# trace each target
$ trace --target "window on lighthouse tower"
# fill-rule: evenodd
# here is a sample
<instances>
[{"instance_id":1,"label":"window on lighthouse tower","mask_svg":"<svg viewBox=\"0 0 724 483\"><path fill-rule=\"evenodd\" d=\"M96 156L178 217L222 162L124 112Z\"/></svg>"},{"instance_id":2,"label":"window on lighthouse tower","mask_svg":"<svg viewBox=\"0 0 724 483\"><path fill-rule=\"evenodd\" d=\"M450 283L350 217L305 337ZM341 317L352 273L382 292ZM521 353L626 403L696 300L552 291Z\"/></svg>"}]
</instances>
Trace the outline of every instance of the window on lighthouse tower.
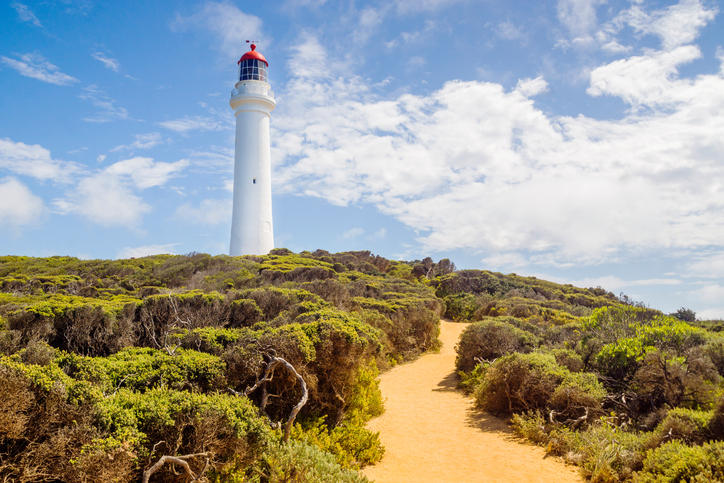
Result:
<instances>
[{"instance_id":1,"label":"window on lighthouse tower","mask_svg":"<svg viewBox=\"0 0 724 483\"><path fill-rule=\"evenodd\" d=\"M267 81L267 67L266 63L258 59L252 59L241 60L240 64L240 75L239 80L254 80Z\"/></svg>"}]
</instances>

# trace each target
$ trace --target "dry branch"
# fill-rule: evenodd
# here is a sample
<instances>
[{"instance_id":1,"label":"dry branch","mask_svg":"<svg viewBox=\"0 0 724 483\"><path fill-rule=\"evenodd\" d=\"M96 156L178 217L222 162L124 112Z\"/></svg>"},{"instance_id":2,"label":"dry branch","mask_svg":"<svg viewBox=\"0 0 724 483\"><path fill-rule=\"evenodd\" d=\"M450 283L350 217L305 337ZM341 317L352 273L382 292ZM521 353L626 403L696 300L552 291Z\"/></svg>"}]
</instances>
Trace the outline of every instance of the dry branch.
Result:
<instances>
[{"instance_id":1,"label":"dry branch","mask_svg":"<svg viewBox=\"0 0 724 483\"><path fill-rule=\"evenodd\" d=\"M159 458L157 462L146 470L144 472L142 482L144 483L148 483L151 476L167 463L169 463L181 466L190 477L192 482L198 478L193 472L186 460L192 458L202 456L208 456L208 453L198 453L195 454L176 456L165 455Z\"/></svg>"},{"instance_id":2,"label":"dry branch","mask_svg":"<svg viewBox=\"0 0 724 483\"><path fill-rule=\"evenodd\" d=\"M247 396L260 387L263 387L263 391L261 410L264 411L268 398L272 396L267 393L266 383L272 381L274 373L277 367L283 366L296 377L299 382L302 389L302 396L295 406L293 407L287 420L283 425L284 431L283 441L288 441L291 432L291 428L300 410L306 403L308 399L308 389L305 381L292 364L280 357L272 356L269 361L266 367L262 378L258 379L255 384L244 391L244 395Z\"/></svg>"}]
</instances>

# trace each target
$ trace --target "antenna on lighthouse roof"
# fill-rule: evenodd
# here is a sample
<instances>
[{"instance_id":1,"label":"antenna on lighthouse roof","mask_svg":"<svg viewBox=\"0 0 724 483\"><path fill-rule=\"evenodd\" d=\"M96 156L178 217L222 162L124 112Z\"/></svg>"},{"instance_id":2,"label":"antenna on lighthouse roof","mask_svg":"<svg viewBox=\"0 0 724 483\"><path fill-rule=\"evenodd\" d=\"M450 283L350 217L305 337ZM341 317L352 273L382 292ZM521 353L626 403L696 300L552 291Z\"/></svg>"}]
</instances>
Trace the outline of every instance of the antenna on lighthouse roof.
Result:
<instances>
[{"instance_id":1,"label":"antenna on lighthouse roof","mask_svg":"<svg viewBox=\"0 0 724 483\"><path fill-rule=\"evenodd\" d=\"M257 47L256 46L255 44L259 42L256 40L247 40L245 41L247 44L251 43L251 50L253 50Z\"/></svg>"}]
</instances>

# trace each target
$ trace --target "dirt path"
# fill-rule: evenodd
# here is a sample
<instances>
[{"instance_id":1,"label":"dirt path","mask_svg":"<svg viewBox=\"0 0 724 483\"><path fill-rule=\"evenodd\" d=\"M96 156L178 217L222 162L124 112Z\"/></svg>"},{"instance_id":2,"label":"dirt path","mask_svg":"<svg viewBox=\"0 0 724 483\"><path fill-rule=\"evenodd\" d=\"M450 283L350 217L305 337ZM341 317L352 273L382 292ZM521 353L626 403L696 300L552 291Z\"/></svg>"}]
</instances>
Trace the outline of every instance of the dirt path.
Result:
<instances>
[{"instance_id":1,"label":"dirt path","mask_svg":"<svg viewBox=\"0 0 724 483\"><path fill-rule=\"evenodd\" d=\"M368 424L369 429L379 432L387 453L378 465L363 470L367 477L380 483L430 482L563 482L582 481L574 467L568 466L553 458L545 458L543 448L521 443L514 439L510 430L502 420L475 410L472 400L455 389L456 383L454 371L455 345L465 325L442 320L440 338L444 346L438 354L426 354L414 362L397 366L381 376L381 388L385 401L385 413Z\"/></svg>"}]
</instances>

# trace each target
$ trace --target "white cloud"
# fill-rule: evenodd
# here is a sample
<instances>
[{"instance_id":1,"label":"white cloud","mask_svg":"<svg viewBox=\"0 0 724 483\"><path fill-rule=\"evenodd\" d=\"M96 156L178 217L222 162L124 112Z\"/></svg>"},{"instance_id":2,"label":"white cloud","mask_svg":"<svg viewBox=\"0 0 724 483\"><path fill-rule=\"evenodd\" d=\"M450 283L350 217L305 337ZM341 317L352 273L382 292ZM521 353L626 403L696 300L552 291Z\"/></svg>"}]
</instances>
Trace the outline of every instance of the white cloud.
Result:
<instances>
[{"instance_id":1,"label":"white cloud","mask_svg":"<svg viewBox=\"0 0 724 483\"><path fill-rule=\"evenodd\" d=\"M368 237L369 239L376 240L380 240L386 238L387 234L387 229L383 227L377 230Z\"/></svg>"},{"instance_id":2,"label":"white cloud","mask_svg":"<svg viewBox=\"0 0 724 483\"><path fill-rule=\"evenodd\" d=\"M24 185L15 178L9 177L0 180L0 224L13 226L17 227L30 224L37 220L44 213L44 205L42 200L36 196Z\"/></svg>"},{"instance_id":3,"label":"white cloud","mask_svg":"<svg viewBox=\"0 0 724 483\"><path fill-rule=\"evenodd\" d=\"M525 97L533 97L548 90L548 84L542 76L539 76L535 78L531 78L523 79L519 80L516 87L516 91L520 93Z\"/></svg>"},{"instance_id":4,"label":"white cloud","mask_svg":"<svg viewBox=\"0 0 724 483\"><path fill-rule=\"evenodd\" d=\"M16 10L18 16L22 21L31 23L38 27L42 27L41 23L37 17L28 6L17 2L11 4L12 8Z\"/></svg>"},{"instance_id":5,"label":"white cloud","mask_svg":"<svg viewBox=\"0 0 724 483\"><path fill-rule=\"evenodd\" d=\"M606 38L603 38L604 41L601 46L601 49L611 54L620 54L629 52L633 49L629 46L621 45L617 40L610 40Z\"/></svg>"},{"instance_id":6,"label":"white cloud","mask_svg":"<svg viewBox=\"0 0 724 483\"><path fill-rule=\"evenodd\" d=\"M596 11L596 7L601 4L605 3L605 0L558 0L557 9L558 20L564 25L569 32L572 44L579 44L586 45L593 41L592 33L598 24Z\"/></svg>"},{"instance_id":7,"label":"white cloud","mask_svg":"<svg viewBox=\"0 0 724 483\"><path fill-rule=\"evenodd\" d=\"M354 227L344 231L340 236L344 239L354 239L359 237L365 233L364 229L360 227Z\"/></svg>"},{"instance_id":8,"label":"white cloud","mask_svg":"<svg viewBox=\"0 0 724 483\"><path fill-rule=\"evenodd\" d=\"M95 85L90 85L85 87L79 97L84 100L88 101L94 106L100 110L93 115L83 118L84 121L90 122L103 123L115 120L124 120L129 118L128 111L123 107L117 105L115 100L110 97Z\"/></svg>"},{"instance_id":9,"label":"white cloud","mask_svg":"<svg viewBox=\"0 0 724 483\"><path fill-rule=\"evenodd\" d=\"M177 15L172 25L174 29L182 31L195 28L200 28L211 32L218 40L215 44L220 46L221 53L228 58L238 58L244 49L243 44L244 40L256 40L262 42L264 46L270 46L270 39L263 34L262 27L262 20L258 17L245 13L229 2L207 2L194 14L187 17Z\"/></svg>"},{"instance_id":10,"label":"white cloud","mask_svg":"<svg viewBox=\"0 0 724 483\"><path fill-rule=\"evenodd\" d=\"M131 190L122 180L104 173L99 173L80 180L72 195L65 199L57 199L52 202L60 214L76 213L94 222L106 226L134 226L138 224L144 214L150 211L151 207L135 194Z\"/></svg>"},{"instance_id":11,"label":"white cloud","mask_svg":"<svg viewBox=\"0 0 724 483\"><path fill-rule=\"evenodd\" d=\"M230 223L232 212L232 203L231 199L203 199L197 207L189 203L184 204L179 207L176 212L176 216L181 219L207 225L215 225L225 223Z\"/></svg>"},{"instance_id":12,"label":"white cloud","mask_svg":"<svg viewBox=\"0 0 724 483\"><path fill-rule=\"evenodd\" d=\"M173 163L155 162L152 158L136 157L114 163L101 171L81 179L73 191L65 197L52 201L55 208L60 214L76 213L96 223L107 226L135 226L139 224L144 214L150 212L151 208L143 199L134 192L134 188L140 190L161 186L187 166L189 161L181 160Z\"/></svg>"},{"instance_id":13,"label":"white cloud","mask_svg":"<svg viewBox=\"0 0 724 483\"><path fill-rule=\"evenodd\" d=\"M693 277L714 278L724 278L724 252L717 252L719 253L714 253L696 256L696 259L689 263L686 268L686 272L682 275Z\"/></svg>"},{"instance_id":14,"label":"white cloud","mask_svg":"<svg viewBox=\"0 0 724 483\"><path fill-rule=\"evenodd\" d=\"M57 66L47 61L42 55L29 53L19 55L19 59L15 59L4 56L0 56L0 61L12 68L22 75L45 82L57 85L70 85L79 81L78 79L60 71Z\"/></svg>"},{"instance_id":15,"label":"white cloud","mask_svg":"<svg viewBox=\"0 0 724 483\"><path fill-rule=\"evenodd\" d=\"M590 95L597 96L606 94L622 98L626 103L634 105L642 105L670 104L690 101L691 90L689 81L677 79L677 70L678 66L699 58L701 54L698 48L692 45L679 47L671 51L661 51L619 60L595 69L590 73L590 86L587 91Z\"/></svg>"},{"instance_id":16,"label":"white cloud","mask_svg":"<svg viewBox=\"0 0 724 483\"><path fill-rule=\"evenodd\" d=\"M160 126L173 131L184 133L191 131L207 131L220 130L223 126L219 121L208 117L198 117L200 116L190 117L186 116L186 117L174 120L163 121L158 123Z\"/></svg>"},{"instance_id":17,"label":"white cloud","mask_svg":"<svg viewBox=\"0 0 724 483\"><path fill-rule=\"evenodd\" d=\"M377 28L382 23L385 13L385 9L377 7L369 7L360 11L358 15L358 24L353 33L353 38L356 43L365 43L373 34Z\"/></svg>"},{"instance_id":18,"label":"white cloud","mask_svg":"<svg viewBox=\"0 0 724 483\"><path fill-rule=\"evenodd\" d=\"M500 37L507 40L511 40L526 39L526 35L524 34L523 30L510 21L506 20L498 24L496 28L496 32L498 35Z\"/></svg>"},{"instance_id":19,"label":"white cloud","mask_svg":"<svg viewBox=\"0 0 724 483\"><path fill-rule=\"evenodd\" d=\"M724 285L716 284L710 284L702 287L694 291L695 296L700 300L705 303L721 304L724 300Z\"/></svg>"},{"instance_id":20,"label":"white cloud","mask_svg":"<svg viewBox=\"0 0 724 483\"><path fill-rule=\"evenodd\" d=\"M208 151L194 151L190 153L189 158L191 161L192 165L206 173L215 173L232 174L234 166L234 150L232 146L217 147L219 146L210 146Z\"/></svg>"},{"instance_id":21,"label":"white cloud","mask_svg":"<svg viewBox=\"0 0 724 483\"><path fill-rule=\"evenodd\" d=\"M110 150L112 152L129 149L149 149L162 143L163 141L160 133L156 132L150 132L152 133L138 134L134 135L134 141L127 145L119 145Z\"/></svg>"},{"instance_id":22,"label":"white cloud","mask_svg":"<svg viewBox=\"0 0 724 483\"><path fill-rule=\"evenodd\" d=\"M80 170L78 164L52 159L50 151L39 145L31 145L20 142L15 142L8 138L0 138L0 168L5 169L18 175L29 176L41 180L51 180L61 182L68 181L71 176Z\"/></svg>"},{"instance_id":23,"label":"white cloud","mask_svg":"<svg viewBox=\"0 0 724 483\"><path fill-rule=\"evenodd\" d=\"M634 5L629 9L622 12L615 21L619 24L625 24L631 27L637 32L656 35L660 38L664 49L670 49L693 42L698 37L700 29L715 17L718 11L716 7L706 9L700 0L682 0L676 4L663 9L657 10L649 14L639 5Z\"/></svg>"},{"instance_id":24,"label":"white cloud","mask_svg":"<svg viewBox=\"0 0 724 483\"><path fill-rule=\"evenodd\" d=\"M105 169L104 173L112 176L119 177L127 176L131 179L137 188L142 189L163 185L173 176L177 174L188 166L189 162L184 159L172 163L162 162L155 162L152 158L142 157L136 157L117 162Z\"/></svg>"},{"instance_id":25,"label":"white cloud","mask_svg":"<svg viewBox=\"0 0 724 483\"><path fill-rule=\"evenodd\" d=\"M626 288L660 286L670 286L682 284L681 280L673 278L656 278L650 279L628 280L622 279L616 276L604 276L602 277L595 277L582 279L574 281L559 282L564 283L570 283L573 285L581 287L601 287L614 293Z\"/></svg>"},{"instance_id":26,"label":"white cloud","mask_svg":"<svg viewBox=\"0 0 724 483\"><path fill-rule=\"evenodd\" d=\"M541 279L551 281L562 284L570 284L579 287L600 287L615 294L638 287L647 287L678 286L683 284L682 280L675 278L661 278L641 279L627 280L614 275L610 275L594 277L590 277L574 280L567 278L563 278L546 274L538 273L533 276ZM529 263L523 258L519 266L525 266ZM518 266L514 264L511 268ZM506 269L509 266L505 265Z\"/></svg>"},{"instance_id":27,"label":"white cloud","mask_svg":"<svg viewBox=\"0 0 724 483\"><path fill-rule=\"evenodd\" d=\"M120 63L115 59L100 51L95 51L91 55L94 59L100 62L107 68L115 72L118 72L120 68Z\"/></svg>"},{"instance_id":28,"label":"white cloud","mask_svg":"<svg viewBox=\"0 0 724 483\"><path fill-rule=\"evenodd\" d=\"M697 311L696 313L697 319L702 320L724 320L724 305L717 307L709 308Z\"/></svg>"},{"instance_id":29,"label":"white cloud","mask_svg":"<svg viewBox=\"0 0 724 483\"><path fill-rule=\"evenodd\" d=\"M528 96L545 89L544 79L524 80L510 92L497 83L452 81L426 96L406 94L383 101L373 95L361 79L342 70L322 74L310 62L328 57L314 37L303 41L314 51L313 57L302 47L290 61L291 79L275 117L273 138L274 180L280 191L324 198L332 204L368 203L419 232L424 250L476 249L492 255L524 253L527 258L559 263L596 263L643 249L690 249L724 246L724 165L720 162L724 147L724 74L704 75L689 79L680 78L676 67L699 53L695 47L683 47L670 52L653 52L593 69L589 93L615 95L637 108L620 119L599 120L581 115L574 117L545 115Z\"/></svg>"},{"instance_id":30,"label":"white cloud","mask_svg":"<svg viewBox=\"0 0 724 483\"><path fill-rule=\"evenodd\" d=\"M170 243L168 244L162 244L133 247L125 247L117 254L116 258L121 259L134 258L138 258L152 255L165 254L175 254L174 248L179 244L175 243Z\"/></svg>"},{"instance_id":31,"label":"white cloud","mask_svg":"<svg viewBox=\"0 0 724 483\"><path fill-rule=\"evenodd\" d=\"M520 253L512 252L508 253L502 252L494 255L483 258L481 261L484 266L499 270L510 270L519 267L523 267L529 264L529 260Z\"/></svg>"},{"instance_id":32,"label":"white cloud","mask_svg":"<svg viewBox=\"0 0 724 483\"><path fill-rule=\"evenodd\" d=\"M433 20L426 20L422 29L414 31L404 31L399 34L398 37L391 40L385 43L385 46L390 49L396 48L399 44L409 44L421 41L422 40L428 38L433 35L436 28L438 28L438 23Z\"/></svg>"}]
</instances>

